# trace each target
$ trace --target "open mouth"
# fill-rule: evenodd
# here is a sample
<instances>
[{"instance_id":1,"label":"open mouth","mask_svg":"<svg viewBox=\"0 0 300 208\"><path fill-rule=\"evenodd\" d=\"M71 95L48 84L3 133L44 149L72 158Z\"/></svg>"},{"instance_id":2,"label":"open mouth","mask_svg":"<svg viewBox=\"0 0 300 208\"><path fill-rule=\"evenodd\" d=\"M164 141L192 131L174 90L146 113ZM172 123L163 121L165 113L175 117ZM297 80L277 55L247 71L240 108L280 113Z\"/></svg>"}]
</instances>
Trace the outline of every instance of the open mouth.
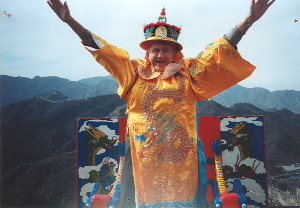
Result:
<instances>
[{"instance_id":1,"label":"open mouth","mask_svg":"<svg viewBox=\"0 0 300 208\"><path fill-rule=\"evenodd\" d=\"M156 61L156 65L160 67L164 67L167 66L167 62L165 61Z\"/></svg>"},{"instance_id":2,"label":"open mouth","mask_svg":"<svg viewBox=\"0 0 300 208\"><path fill-rule=\"evenodd\" d=\"M156 61L157 64L160 65L166 64L166 62L164 61Z\"/></svg>"},{"instance_id":3,"label":"open mouth","mask_svg":"<svg viewBox=\"0 0 300 208\"><path fill-rule=\"evenodd\" d=\"M166 61L167 60L156 60L154 66L155 70L160 72L164 71L164 70L168 64Z\"/></svg>"}]
</instances>

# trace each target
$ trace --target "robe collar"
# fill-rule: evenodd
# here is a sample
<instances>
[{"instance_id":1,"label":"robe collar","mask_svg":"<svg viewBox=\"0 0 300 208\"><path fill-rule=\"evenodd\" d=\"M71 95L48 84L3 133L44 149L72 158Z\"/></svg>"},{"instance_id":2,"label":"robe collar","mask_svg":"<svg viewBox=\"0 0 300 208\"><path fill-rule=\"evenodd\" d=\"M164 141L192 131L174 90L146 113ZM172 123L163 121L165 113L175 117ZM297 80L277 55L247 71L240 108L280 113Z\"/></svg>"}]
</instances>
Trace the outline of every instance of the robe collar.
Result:
<instances>
[{"instance_id":1,"label":"robe collar","mask_svg":"<svg viewBox=\"0 0 300 208\"><path fill-rule=\"evenodd\" d=\"M162 78L162 79L166 79L173 76L174 75L178 72L185 74L184 71L184 64L180 64L180 66L182 66L174 70L174 67L170 72L166 66L166 70L163 72L155 72L154 68L152 65L148 65L144 64L138 67L138 72L141 77L146 80L149 80L154 79L160 76L161 74ZM183 61L181 59L180 63ZM167 72L169 71L170 73Z\"/></svg>"}]
</instances>

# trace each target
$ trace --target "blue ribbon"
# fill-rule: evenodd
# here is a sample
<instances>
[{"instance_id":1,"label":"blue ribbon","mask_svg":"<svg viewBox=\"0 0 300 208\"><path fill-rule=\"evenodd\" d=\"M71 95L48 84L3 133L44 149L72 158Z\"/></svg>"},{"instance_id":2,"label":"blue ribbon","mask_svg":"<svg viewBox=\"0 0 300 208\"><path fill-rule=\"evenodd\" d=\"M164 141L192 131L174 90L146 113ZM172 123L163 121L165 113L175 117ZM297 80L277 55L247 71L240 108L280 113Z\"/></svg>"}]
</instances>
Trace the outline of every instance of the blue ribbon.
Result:
<instances>
[{"instance_id":1,"label":"blue ribbon","mask_svg":"<svg viewBox=\"0 0 300 208\"><path fill-rule=\"evenodd\" d=\"M198 102L196 102L196 104L198 112L196 113L197 129L197 136L198 154L198 159L199 163L198 168L198 185L197 194L195 199L197 204L201 205L199 206L201 207L205 207L206 205L206 198L207 188L206 169L206 161L205 156L203 150L203 145L201 140L199 136L198 137L199 118L199 109Z\"/></svg>"}]
</instances>

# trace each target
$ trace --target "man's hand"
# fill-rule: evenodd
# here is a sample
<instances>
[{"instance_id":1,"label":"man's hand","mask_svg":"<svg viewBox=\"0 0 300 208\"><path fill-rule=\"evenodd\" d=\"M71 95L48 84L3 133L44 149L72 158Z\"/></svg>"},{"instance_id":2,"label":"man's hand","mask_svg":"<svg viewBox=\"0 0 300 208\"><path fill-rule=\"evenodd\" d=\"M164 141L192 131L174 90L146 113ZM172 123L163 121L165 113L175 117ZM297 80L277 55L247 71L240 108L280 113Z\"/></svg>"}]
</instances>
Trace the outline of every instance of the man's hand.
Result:
<instances>
[{"instance_id":1,"label":"man's hand","mask_svg":"<svg viewBox=\"0 0 300 208\"><path fill-rule=\"evenodd\" d=\"M82 41L84 45L92 47L96 49L98 49L98 47L95 43L89 31L86 29L80 24L70 15L70 11L66 2L65 1L63 5L60 0L47 0L48 5L51 7L51 8L61 20L69 25L75 33L79 36Z\"/></svg>"},{"instance_id":2,"label":"man's hand","mask_svg":"<svg viewBox=\"0 0 300 208\"><path fill-rule=\"evenodd\" d=\"M244 34L246 33L248 29L252 26L253 23L261 18L272 4L276 1L274 0L252 0L250 11L249 15L238 25L237 24L237 29Z\"/></svg>"},{"instance_id":3,"label":"man's hand","mask_svg":"<svg viewBox=\"0 0 300 208\"><path fill-rule=\"evenodd\" d=\"M71 18L70 11L68 7L67 2L63 2L65 3L63 5L60 0L48 0L47 2L48 4L51 8L56 14L63 22L67 22Z\"/></svg>"},{"instance_id":4,"label":"man's hand","mask_svg":"<svg viewBox=\"0 0 300 208\"><path fill-rule=\"evenodd\" d=\"M249 16L253 22L252 23L260 19L268 9L275 1L276 0L252 0L252 3L250 8L250 12Z\"/></svg>"}]
</instances>

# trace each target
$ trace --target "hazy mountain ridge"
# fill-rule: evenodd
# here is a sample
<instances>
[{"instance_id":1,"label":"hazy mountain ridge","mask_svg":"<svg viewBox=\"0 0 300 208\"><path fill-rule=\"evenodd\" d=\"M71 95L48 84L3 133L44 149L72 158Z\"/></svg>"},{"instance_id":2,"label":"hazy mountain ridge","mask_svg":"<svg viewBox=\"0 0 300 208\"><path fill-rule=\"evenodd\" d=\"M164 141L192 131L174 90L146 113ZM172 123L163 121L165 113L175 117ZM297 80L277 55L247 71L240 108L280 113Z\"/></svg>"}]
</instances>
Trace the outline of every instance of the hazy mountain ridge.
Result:
<instances>
[{"instance_id":1,"label":"hazy mountain ridge","mask_svg":"<svg viewBox=\"0 0 300 208\"><path fill-rule=\"evenodd\" d=\"M37 96L33 98L9 105L1 109L1 137L2 191L1 198L6 207L13 206L22 207L26 206L31 207L75 207L76 153L76 125L78 118L121 117L125 116L126 100L120 98L116 95L108 95L79 100L71 100L62 95L60 100L56 97L52 101L53 91L45 95ZM300 133L299 115L285 109L281 110L264 111L250 104L237 104L229 108L212 101L200 101L200 115L204 116L227 115L264 115L267 141L267 156L269 168L274 175L279 171L275 168L279 165L289 165L299 163L300 153L300 141L298 137Z\"/></svg>"},{"instance_id":2,"label":"hazy mountain ridge","mask_svg":"<svg viewBox=\"0 0 300 208\"><path fill-rule=\"evenodd\" d=\"M296 113L300 114L300 91L288 90L280 90L271 92L266 89L257 87L253 88L246 88L239 85L234 85L234 86L211 98L211 99L216 101L221 104L229 107L236 103L250 103L260 108L265 110L270 109L281 109L286 108Z\"/></svg>"},{"instance_id":3,"label":"hazy mountain ridge","mask_svg":"<svg viewBox=\"0 0 300 208\"><path fill-rule=\"evenodd\" d=\"M112 94L116 94L118 89L119 85L115 79L111 76L106 76L104 77L97 77L80 80L78 82L82 83L87 84L90 86L88 91L85 97L93 97L103 95Z\"/></svg>"},{"instance_id":4,"label":"hazy mountain ridge","mask_svg":"<svg viewBox=\"0 0 300 208\"><path fill-rule=\"evenodd\" d=\"M9 167L32 161L51 156L57 152L57 148L63 146L68 141L76 138L76 126L77 118L82 117L99 117L108 116L110 112L117 108L120 103L126 103L126 100L120 98L116 95L111 96L107 95L106 96L98 97L82 100L69 100L58 102L53 102L42 99L38 96L31 99L22 101L2 108L1 121L2 129L1 133L2 147L4 146L4 148L2 152L7 152L8 158L12 158L18 151L10 152L11 149L17 150L18 148L23 151L24 155L21 156L14 162L10 160L8 164L2 163L4 167ZM33 146L40 143L44 145L42 149L35 149ZM38 139L37 142L31 138ZM5 147L8 144L8 148Z\"/></svg>"},{"instance_id":5,"label":"hazy mountain ridge","mask_svg":"<svg viewBox=\"0 0 300 208\"><path fill-rule=\"evenodd\" d=\"M37 95L46 93L50 91L59 91L72 99L80 99L116 93L118 88L118 84L112 76L98 77L89 78L76 81L72 81L56 77L36 77L32 79L20 77L12 77L4 75L0 75L1 91L1 106L5 106ZM296 113L300 114L300 91L286 90L275 91L271 92L263 88L256 87L250 88L243 87L239 85L236 85L211 98L211 99L225 106L229 107L237 103L250 103L264 110L273 109L288 109Z\"/></svg>"},{"instance_id":6,"label":"hazy mountain ridge","mask_svg":"<svg viewBox=\"0 0 300 208\"><path fill-rule=\"evenodd\" d=\"M76 133L77 119L80 117L86 118L105 117L110 117L110 113L120 106L126 104L126 100L120 98L116 95L110 95L80 100L63 100L54 102L43 98L51 98L49 94L38 96L6 106L1 109L1 181L1 202L4 207L58 207L56 208L66 207L75 208L75 202L76 160Z\"/></svg>"},{"instance_id":7,"label":"hazy mountain ridge","mask_svg":"<svg viewBox=\"0 0 300 208\"><path fill-rule=\"evenodd\" d=\"M73 99L77 99L84 98L89 88L89 86L79 82L70 81L70 80L57 77L40 77L38 76L33 78L33 79L21 77L13 77L5 75L0 75L1 93L1 106L5 106L22 100L28 99L34 96L47 93L50 91L59 91L65 95Z\"/></svg>"}]
</instances>

